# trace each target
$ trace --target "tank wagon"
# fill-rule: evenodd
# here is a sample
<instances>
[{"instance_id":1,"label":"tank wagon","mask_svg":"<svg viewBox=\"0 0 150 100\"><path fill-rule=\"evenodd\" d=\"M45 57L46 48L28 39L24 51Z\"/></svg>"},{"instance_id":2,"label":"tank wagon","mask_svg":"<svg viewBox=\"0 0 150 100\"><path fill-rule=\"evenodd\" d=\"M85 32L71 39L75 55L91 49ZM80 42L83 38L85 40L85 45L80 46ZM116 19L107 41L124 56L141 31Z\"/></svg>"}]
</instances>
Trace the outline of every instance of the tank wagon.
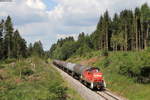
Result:
<instances>
[{"instance_id":1,"label":"tank wagon","mask_svg":"<svg viewBox=\"0 0 150 100\"><path fill-rule=\"evenodd\" d=\"M95 67L87 66L82 65L68 62L66 62L58 60L54 60L53 63L55 65L68 73L72 75L72 76L77 78L82 82L87 85L92 89L99 89L101 90L105 88L106 86L103 76L103 72L102 74L99 69Z\"/></svg>"}]
</instances>

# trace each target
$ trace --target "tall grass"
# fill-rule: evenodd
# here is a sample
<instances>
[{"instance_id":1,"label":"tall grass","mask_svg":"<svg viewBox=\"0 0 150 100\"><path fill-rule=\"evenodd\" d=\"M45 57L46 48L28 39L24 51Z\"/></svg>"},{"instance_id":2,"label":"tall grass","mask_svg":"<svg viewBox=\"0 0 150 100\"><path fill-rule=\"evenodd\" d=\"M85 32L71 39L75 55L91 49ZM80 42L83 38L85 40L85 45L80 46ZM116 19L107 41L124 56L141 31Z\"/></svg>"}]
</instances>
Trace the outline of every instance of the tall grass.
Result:
<instances>
[{"instance_id":1,"label":"tall grass","mask_svg":"<svg viewBox=\"0 0 150 100\"><path fill-rule=\"evenodd\" d=\"M41 59L37 57L33 57L31 58L19 60L14 60L4 61L4 62L0 64L0 66L4 66L0 68L0 100L70 100L68 97L69 94L68 91L73 91L73 90L64 85L64 82L59 73L48 64L47 64Z\"/></svg>"}]
</instances>

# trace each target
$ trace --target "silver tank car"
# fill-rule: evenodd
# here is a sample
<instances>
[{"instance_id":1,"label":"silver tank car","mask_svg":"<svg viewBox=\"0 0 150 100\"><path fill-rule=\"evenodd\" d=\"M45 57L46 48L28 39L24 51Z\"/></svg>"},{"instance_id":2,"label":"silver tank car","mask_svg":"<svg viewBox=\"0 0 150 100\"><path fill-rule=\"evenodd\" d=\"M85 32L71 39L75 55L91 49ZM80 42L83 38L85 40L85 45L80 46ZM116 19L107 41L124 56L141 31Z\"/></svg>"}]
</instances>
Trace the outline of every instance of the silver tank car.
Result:
<instances>
[{"instance_id":1,"label":"silver tank car","mask_svg":"<svg viewBox=\"0 0 150 100\"><path fill-rule=\"evenodd\" d=\"M65 67L67 63L63 61L55 60L54 59L53 64L54 64L60 67Z\"/></svg>"},{"instance_id":2,"label":"silver tank car","mask_svg":"<svg viewBox=\"0 0 150 100\"><path fill-rule=\"evenodd\" d=\"M72 63L67 63L65 67L66 68L71 71L74 71L74 68L76 64Z\"/></svg>"},{"instance_id":3,"label":"silver tank car","mask_svg":"<svg viewBox=\"0 0 150 100\"><path fill-rule=\"evenodd\" d=\"M56 60L55 59L53 63L58 66L61 67L63 67L77 74L77 75L81 75L83 71L89 68L89 67L84 66L79 64L69 63L62 61Z\"/></svg>"},{"instance_id":4,"label":"silver tank car","mask_svg":"<svg viewBox=\"0 0 150 100\"><path fill-rule=\"evenodd\" d=\"M83 71L87 69L87 67L79 64L76 64L74 67L74 72L79 75L81 75Z\"/></svg>"}]
</instances>

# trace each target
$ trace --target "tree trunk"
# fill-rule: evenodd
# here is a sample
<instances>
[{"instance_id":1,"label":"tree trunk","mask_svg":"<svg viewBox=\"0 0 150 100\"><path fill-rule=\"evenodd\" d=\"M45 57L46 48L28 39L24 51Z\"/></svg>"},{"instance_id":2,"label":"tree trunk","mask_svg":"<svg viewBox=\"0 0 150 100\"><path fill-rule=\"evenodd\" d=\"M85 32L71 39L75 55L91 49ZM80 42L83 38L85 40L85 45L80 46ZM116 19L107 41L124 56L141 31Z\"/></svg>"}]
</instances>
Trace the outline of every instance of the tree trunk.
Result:
<instances>
[{"instance_id":1,"label":"tree trunk","mask_svg":"<svg viewBox=\"0 0 150 100\"><path fill-rule=\"evenodd\" d=\"M148 45L147 44L148 37L149 27L149 23L147 26L146 35L144 41L145 48L146 50Z\"/></svg>"},{"instance_id":2,"label":"tree trunk","mask_svg":"<svg viewBox=\"0 0 150 100\"><path fill-rule=\"evenodd\" d=\"M138 37L139 41L139 50L141 50L141 32L137 32L139 33L139 39Z\"/></svg>"},{"instance_id":3,"label":"tree trunk","mask_svg":"<svg viewBox=\"0 0 150 100\"><path fill-rule=\"evenodd\" d=\"M128 48L128 37L127 33L128 35L127 30L127 26L125 26L125 44L126 42L125 47L126 52Z\"/></svg>"},{"instance_id":4,"label":"tree trunk","mask_svg":"<svg viewBox=\"0 0 150 100\"><path fill-rule=\"evenodd\" d=\"M108 50L108 26L106 29L106 50Z\"/></svg>"},{"instance_id":5,"label":"tree trunk","mask_svg":"<svg viewBox=\"0 0 150 100\"><path fill-rule=\"evenodd\" d=\"M103 39L104 37L103 44L103 49L106 49L106 35L104 35Z\"/></svg>"},{"instance_id":6,"label":"tree trunk","mask_svg":"<svg viewBox=\"0 0 150 100\"><path fill-rule=\"evenodd\" d=\"M101 38L101 51L103 47L103 42Z\"/></svg>"},{"instance_id":7,"label":"tree trunk","mask_svg":"<svg viewBox=\"0 0 150 100\"><path fill-rule=\"evenodd\" d=\"M145 48L144 47L144 37L143 28L143 24L141 24L141 49Z\"/></svg>"},{"instance_id":8,"label":"tree trunk","mask_svg":"<svg viewBox=\"0 0 150 100\"><path fill-rule=\"evenodd\" d=\"M135 24L136 28L135 26L136 32L136 50L138 50L139 49L138 44L138 23L136 18L136 26Z\"/></svg>"},{"instance_id":9,"label":"tree trunk","mask_svg":"<svg viewBox=\"0 0 150 100\"><path fill-rule=\"evenodd\" d=\"M8 57L9 59L11 54L9 53L11 53L10 46L10 41L9 39L8 48Z\"/></svg>"},{"instance_id":10,"label":"tree trunk","mask_svg":"<svg viewBox=\"0 0 150 100\"><path fill-rule=\"evenodd\" d=\"M118 48L117 47L117 42L116 45L116 52Z\"/></svg>"}]
</instances>

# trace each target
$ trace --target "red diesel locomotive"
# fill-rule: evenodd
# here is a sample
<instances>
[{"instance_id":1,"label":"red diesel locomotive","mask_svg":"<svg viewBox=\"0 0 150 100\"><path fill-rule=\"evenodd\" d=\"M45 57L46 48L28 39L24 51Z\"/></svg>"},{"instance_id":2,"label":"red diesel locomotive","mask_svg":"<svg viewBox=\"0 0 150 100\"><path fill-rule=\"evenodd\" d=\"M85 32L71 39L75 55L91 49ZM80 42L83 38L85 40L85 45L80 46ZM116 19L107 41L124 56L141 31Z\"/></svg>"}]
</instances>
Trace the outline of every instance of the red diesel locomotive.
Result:
<instances>
[{"instance_id":1,"label":"red diesel locomotive","mask_svg":"<svg viewBox=\"0 0 150 100\"><path fill-rule=\"evenodd\" d=\"M71 74L73 77L77 77L79 80L87 85L89 84L90 88L93 89L99 89L101 90L107 87L106 86L103 76L103 75L98 68L85 66L79 64L75 64L73 63L67 62L56 60L54 60L53 63L55 65Z\"/></svg>"}]
</instances>

